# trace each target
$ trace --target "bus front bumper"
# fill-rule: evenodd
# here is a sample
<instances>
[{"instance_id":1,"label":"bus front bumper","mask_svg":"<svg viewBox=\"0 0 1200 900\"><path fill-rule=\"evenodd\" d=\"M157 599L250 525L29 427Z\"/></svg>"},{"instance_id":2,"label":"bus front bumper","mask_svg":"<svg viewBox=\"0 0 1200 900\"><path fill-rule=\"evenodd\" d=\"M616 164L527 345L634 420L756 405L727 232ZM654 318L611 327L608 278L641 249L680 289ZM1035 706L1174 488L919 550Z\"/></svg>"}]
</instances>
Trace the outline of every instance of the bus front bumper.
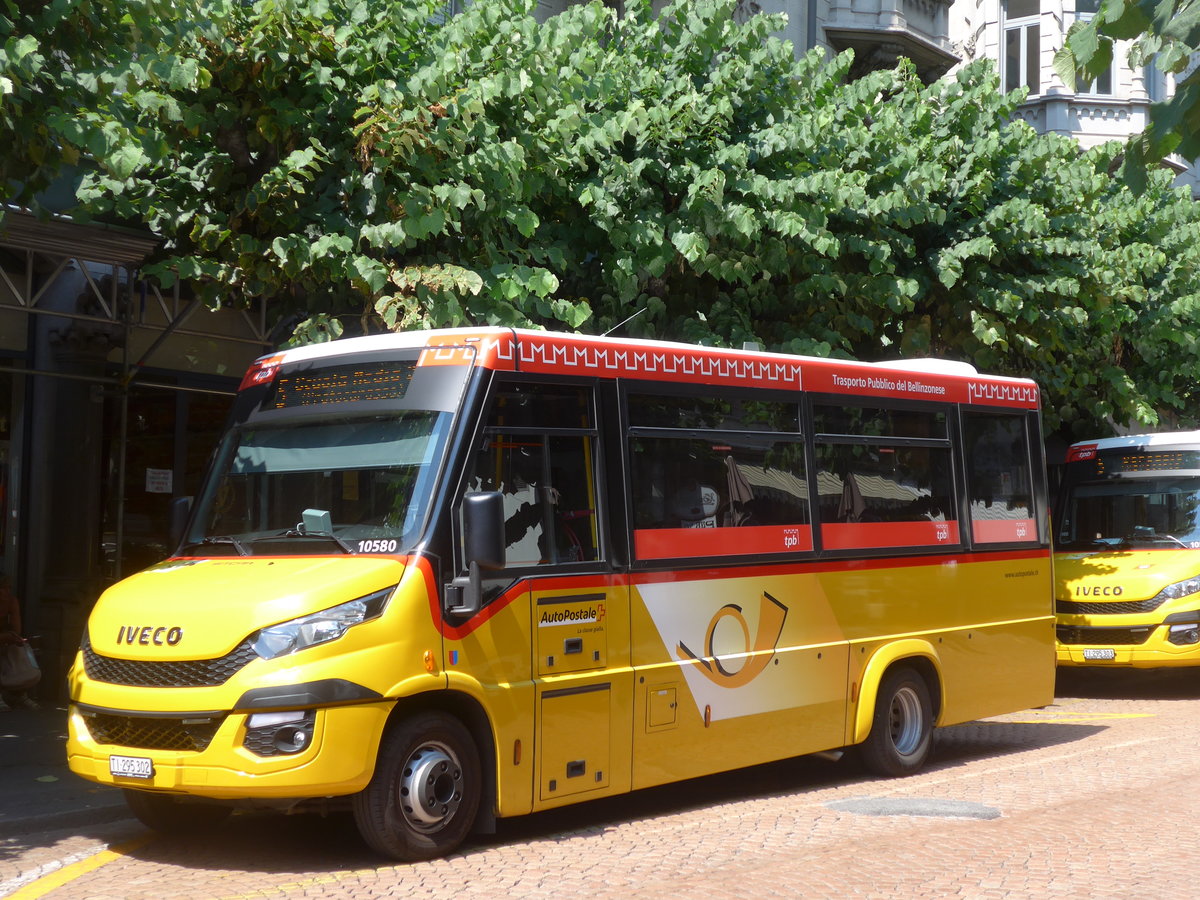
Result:
<instances>
[{"instance_id":1,"label":"bus front bumper","mask_svg":"<svg viewBox=\"0 0 1200 900\"><path fill-rule=\"evenodd\" d=\"M1182 616L1174 623L1170 621L1129 628L1111 629L1115 633L1124 633L1151 628L1151 635L1142 643L1134 644L1103 641L1104 628L1090 628L1085 631L1096 643L1062 643L1062 630L1057 646L1057 662L1059 666L1085 666L1151 668L1200 665L1200 623L1193 621L1197 614L1188 614L1186 621Z\"/></svg>"},{"instance_id":2,"label":"bus front bumper","mask_svg":"<svg viewBox=\"0 0 1200 900\"><path fill-rule=\"evenodd\" d=\"M286 713L271 719L250 713L231 713L221 716L218 723L199 721L213 714L150 714L109 710L98 712L73 703L70 707L67 752L70 770L88 780L117 787L180 793L219 800L242 800L325 797L352 794L365 788L374 771L375 755L392 703L381 702L308 710L310 719L294 719L290 732ZM138 743L190 743L203 744L202 749L147 749Z\"/></svg>"}]
</instances>

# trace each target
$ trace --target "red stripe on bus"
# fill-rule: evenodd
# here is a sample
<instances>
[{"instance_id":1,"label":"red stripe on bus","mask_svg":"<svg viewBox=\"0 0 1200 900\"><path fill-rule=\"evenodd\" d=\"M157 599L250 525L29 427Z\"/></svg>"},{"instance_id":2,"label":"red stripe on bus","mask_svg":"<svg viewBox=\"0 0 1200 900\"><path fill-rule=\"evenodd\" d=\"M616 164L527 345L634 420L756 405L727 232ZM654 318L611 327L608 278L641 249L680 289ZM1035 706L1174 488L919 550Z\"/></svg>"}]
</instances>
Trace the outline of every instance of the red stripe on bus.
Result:
<instances>
[{"instance_id":1,"label":"red stripe on bus","mask_svg":"<svg viewBox=\"0 0 1200 900\"><path fill-rule=\"evenodd\" d=\"M605 378L633 378L670 383L731 384L761 388L934 401L1038 409L1039 391L1031 381L977 374L973 375L889 368L885 365L821 360L770 353L737 351L666 343L633 341L626 343L566 335L518 333L515 343L511 333L482 332L476 335L431 335L420 365L469 363L473 354L475 364L489 369L555 375L589 375Z\"/></svg>"},{"instance_id":2,"label":"red stripe on bus","mask_svg":"<svg viewBox=\"0 0 1200 900\"><path fill-rule=\"evenodd\" d=\"M873 523L835 523L822 525L822 540L825 550L914 547L959 544L959 530L957 521L925 521Z\"/></svg>"},{"instance_id":3,"label":"red stripe on bus","mask_svg":"<svg viewBox=\"0 0 1200 900\"><path fill-rule=\"evenodd\" d=\"M978 543L1006 543L1024 541L1035 542L1037 538L1037 531L1035 519L1030 518L1023 519L995 520L972 520L972 532L974 540Z\"/></svg>"},{"instance_id":4,"label":"red stripe on bus","mask_svg":"<svg viewBox=\"0 0 1200 900\"><path fill-rule=\"evenodd\" d=\"M681 558L690 558L700 556L733 556L766 553L811 551L814 546L809 525L797 526L751 526L712 528L640 529L634 532L635 555L639 560Z\"/></svg>"}]
</instances>

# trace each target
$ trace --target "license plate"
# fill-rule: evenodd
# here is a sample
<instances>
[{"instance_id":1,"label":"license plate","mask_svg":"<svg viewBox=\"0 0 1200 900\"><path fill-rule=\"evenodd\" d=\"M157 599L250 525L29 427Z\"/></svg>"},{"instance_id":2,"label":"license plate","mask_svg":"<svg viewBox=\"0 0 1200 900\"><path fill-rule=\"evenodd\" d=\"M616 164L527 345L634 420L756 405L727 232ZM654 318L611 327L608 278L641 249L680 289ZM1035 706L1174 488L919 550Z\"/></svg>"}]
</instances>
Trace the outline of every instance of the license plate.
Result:
<instances>
[{"instance_id":1,"label":"license plate","mask_svg":"<svg viewBox=\"0 0 1200 900\"><path fill-rule=\"evenodd\" d=\"M109 760L110 774L115 777L138 778L148 779L154 776L154 770L151 759L147 758L120 756L110 756Z\"/></svg>"},{"instance_id":2,"label":"license plate","mask_svg":"<svg viewBox=\"0 0 1200 900\"><path fill-rule=\"evenodd\" d=\"M1083 658L1086 660L1115 660L1116 656L1116 651L1112 648L1087 648L1082 651Z\"/></svg>"}]
</instances>

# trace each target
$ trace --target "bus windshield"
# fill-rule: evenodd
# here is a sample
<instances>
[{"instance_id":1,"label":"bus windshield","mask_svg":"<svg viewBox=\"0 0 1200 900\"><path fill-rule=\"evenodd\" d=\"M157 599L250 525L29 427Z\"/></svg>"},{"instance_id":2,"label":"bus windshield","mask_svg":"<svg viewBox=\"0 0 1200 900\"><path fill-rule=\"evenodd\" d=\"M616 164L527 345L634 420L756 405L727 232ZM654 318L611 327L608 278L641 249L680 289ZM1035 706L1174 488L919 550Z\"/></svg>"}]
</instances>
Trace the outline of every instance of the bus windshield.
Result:
<instances>
[{"instance_id":1,"label":"bus windshield","mask_svg":"<svg viewBox=\"0 0 1200 900\"><path fill-rule=\"evenodd\" d=\"M1068 492L1062 513L1058 549L1119 549L1177 547L1200 548L1200 476L1184 476L1130 477L1098 482L1083 482L1073 485Z\"/></svg>"},{"instance_id":2,"label":"bus windshield","mask_svg":"<svg viewBox=\"0 0 1200 900\"><path fill-rule=\"evenodd\" d=\"M366 416L345 416L267 425L245 424L228 433L187 541L194 553L199 544L206 554L254 555L325 552L394 553L405 551L414 542L427 513L432 481L452 416L445 412L409 410Z\"/></svg>"}]
</instances>

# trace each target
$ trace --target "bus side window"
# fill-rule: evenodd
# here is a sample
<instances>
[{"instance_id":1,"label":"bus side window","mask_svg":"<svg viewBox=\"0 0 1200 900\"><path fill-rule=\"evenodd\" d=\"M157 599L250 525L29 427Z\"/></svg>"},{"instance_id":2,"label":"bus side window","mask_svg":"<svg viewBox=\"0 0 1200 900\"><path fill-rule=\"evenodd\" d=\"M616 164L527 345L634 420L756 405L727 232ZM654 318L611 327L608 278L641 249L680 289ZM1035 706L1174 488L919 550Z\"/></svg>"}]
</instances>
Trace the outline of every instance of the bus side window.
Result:
<instances>
[{"instance_id":1,"label":"bus side window","mask_svg":"<svg viewBox=\"0 0 1200 900\"><path fill-rule=\"evenodd\" d=\"M818 495L823 544L828 550L864 550L888 548L955 545L961 542L954 499L952 453L945 411L876 405L846 405L815 404L814 409Z\"/></svg>"},{"instance_id":2,"label":"bus side window","mask_svg":"<svg viewBox=\"0 0 1200 900\"><path fill-rule=\"evenodd\" d=\"M796 403L737 396L708 398L687 396L630 395L629 451L632 477L631 501L635 556L642 560L810 551L812 547L808 487L804 474L804 445L800 437Z\"/></svg>"}]
</instances>

